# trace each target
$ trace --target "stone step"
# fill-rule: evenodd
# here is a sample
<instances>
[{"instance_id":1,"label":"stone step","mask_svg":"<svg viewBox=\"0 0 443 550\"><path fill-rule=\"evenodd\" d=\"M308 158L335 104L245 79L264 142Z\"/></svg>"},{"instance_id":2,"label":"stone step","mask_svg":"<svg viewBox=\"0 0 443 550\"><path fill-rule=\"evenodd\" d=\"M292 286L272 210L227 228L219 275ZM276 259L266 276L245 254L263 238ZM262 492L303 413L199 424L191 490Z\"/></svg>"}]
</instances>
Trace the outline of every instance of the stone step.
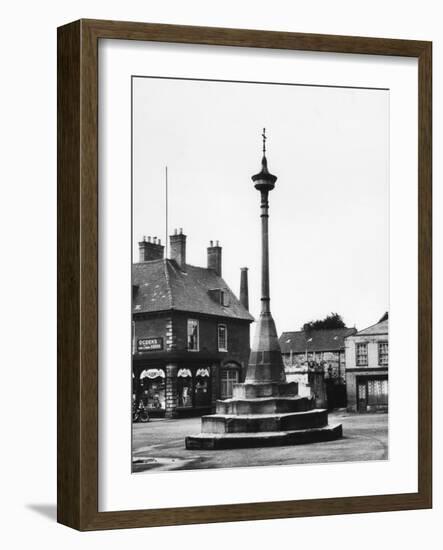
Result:
<instances>
[{"instance_id":1,"label":"stone step","mask_svg":"<svg viewBox=\"0 0 443 550\"><path fill-rule=\"evenodd\" d=\"M296 430L310 428L319 428L327 425L328 421L327 409L313 409L308 411L276 414L225 415L221 414L208 415L202 416L202 433L234 433L245 432L249 433L254 432L280 432L286 430Z\"/></svg>"},{"instance_id":2,"label":"stone step","mask_svg":"<svg viewBox=\"0 0 443 550\"><path fill-rule=\"evenodd\" d=\"M247 448L277 446L297 445L304 444L336 440L342 437L342 424L337 424L316 428L295 430L289 431L253 433L203 433L196 435L186 437L185 442L186 449L193 450L222 450L240 448Z\"/></svg>"},{"instance_id":3,"label":"stone step","mask_svg":"<svg viewBox=\"0 0 443 550\"><path fill-rule=\"evenodd\" d=\"M298 392L298 382L282 383L275 382L253 383L246 383L233 384L233 399L247 399L263 397L294 396L297 396Z\"/></svg>"},{"instance_id":4,"label":"stone step","mask_svg":"<svg viewBox=\"0 0 443 550\"><path fill-rule=\"evenodd\" d=\"M315 405L315 399L312 397L303 397L299 396L293 397L282 397L277 396L273 397L265 397L250 399L233 399L217 400L216 405L216 414L223 414L240 415L251 414L267 414L305 411L313 409Z\"/></svg>"}]
</instances>

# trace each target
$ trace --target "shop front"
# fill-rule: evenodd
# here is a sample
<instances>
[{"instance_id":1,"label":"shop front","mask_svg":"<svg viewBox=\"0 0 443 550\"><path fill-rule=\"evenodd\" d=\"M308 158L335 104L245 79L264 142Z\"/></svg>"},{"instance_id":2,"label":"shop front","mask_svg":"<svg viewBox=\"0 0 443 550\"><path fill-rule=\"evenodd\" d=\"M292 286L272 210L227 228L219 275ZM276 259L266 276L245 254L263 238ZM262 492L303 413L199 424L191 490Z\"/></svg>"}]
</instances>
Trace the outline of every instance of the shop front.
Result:
<instances>
[{"instance_id":1,"label":"shop front","mask_svg":"<svg viewBox=\"0 0 443 550\"><path fill-rule=\"evenodd\" d=\"M177 370L177 415L203 414L211 411L212 402L211 371L210 367L182 367Z\"/></svg>"},{"instance_id":2,"label":"shop front","mask_svg":"<svg viewBox=\"0 0 443 550\"><path fill-rule=\"evenodd\" d=\"M168 418L198 416L214 412L217 399L232 398L234 385L243 380L242 365L235 361L229 360L221 362L208 357L191 360L178 357L171 361L167 361L159 357L144 357L134 361L133 366L133 404L146 410L150 417L164 417Z\"/></svg>"},{"instance_id":3,"label":"shop front","mask_svg":"<svg viewBox=\"0 0 443 550\"><path fill-rule=\"evenodd\" d=\"M358 395L357 408L358 412L362 413L369 412L384 412L388 410L388 376L383 376L375 377L359 376L357 379L357 397Z\"/></svg>"}]
</instances>

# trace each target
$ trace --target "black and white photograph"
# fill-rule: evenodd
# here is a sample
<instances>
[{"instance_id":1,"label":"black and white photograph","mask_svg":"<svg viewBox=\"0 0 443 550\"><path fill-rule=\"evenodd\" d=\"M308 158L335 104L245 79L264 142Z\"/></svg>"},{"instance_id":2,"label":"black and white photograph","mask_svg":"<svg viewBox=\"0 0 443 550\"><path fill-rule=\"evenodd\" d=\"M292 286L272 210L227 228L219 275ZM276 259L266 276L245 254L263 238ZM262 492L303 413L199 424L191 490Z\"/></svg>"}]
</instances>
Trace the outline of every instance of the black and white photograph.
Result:
<instances>
[{"instance_id":1,"label":"black and white photograph","mask_svg":"<svg viewBox=\"0 0 443 550\"><path fill-rule=\"evenodd\" d=\"M218 550L245 545L261 550L290 542L303 547L415 550L441 535L443 501L437 471L443 457L443 401L434 390L443 384L443 370L432 365L443 353L442 334L443 218L442 154L441 96L443 45L439 4L428 0L413 4L375 0L365 5L345 0L304 2L227 1L219 5L198 0L37 2L26 0L4 5L3 150L2 272L3 464L4 549L29 549L42 541L47 550L141 548Z\"/></svg>"},{"instance_id":2,"label":"black and white photograph","mask_svg":"<svg viewBox=\"0 0 443 550\"><path fill-rule=\"evenodd\" d=\"M389 90L260 82L242 82L133 76L132 81L132 195L133 199L132 332L132 473L158 471L378 460L388 460L389 272L388 254L389 202Z\"/></svg>"}]
</instances>

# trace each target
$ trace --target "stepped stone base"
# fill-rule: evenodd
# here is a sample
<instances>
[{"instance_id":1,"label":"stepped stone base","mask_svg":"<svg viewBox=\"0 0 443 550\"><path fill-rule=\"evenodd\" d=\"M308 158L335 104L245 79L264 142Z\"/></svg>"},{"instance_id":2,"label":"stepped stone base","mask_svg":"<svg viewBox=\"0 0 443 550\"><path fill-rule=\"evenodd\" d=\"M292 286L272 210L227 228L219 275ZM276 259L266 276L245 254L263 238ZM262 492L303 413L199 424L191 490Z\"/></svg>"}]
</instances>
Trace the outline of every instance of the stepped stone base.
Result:
<instances>
[{"instance_id":1,"label":"stepped stone base","mask_svg":"<svg viewBox=\"0 0 443 550\"><path fill-rule=\"evenodd\" d=\"M319 428L311 428L299 430L276 432L246 433L227 433L222 434L216 433L203 433L192 436L187 436L185 442L187 450L221 450L241 448L248 448L295 445L335 440L342 437L342 424L337 425L327 426Z\"/></svg>"},{"instance_id":2,"label":"stepped stone base","mask_svg":"<svg viewBox=\"0 0 443 550\"><path fill-rule=\"evenodd\" d=\"M298 383L270 382L246 382L233 385L233 398L216 401L216 414L202 416L201 434L186 437L185 444L187 449L204 449L208 450L293 445L333 440L342 437L342 424L328 426L328 414L326 409L315 409L315 398L298 396Z\"/></svg>"},{"instance_id":3,"label":"stepped stone base","mask_svg":"<svg viewBox=\"0 0 443 550\"><path fill-rule=\"evenodd\" d=\"M234 384L233 389L233 399L251 399L263 397L281 397L285 396L290 397L295 397L298 393L298 383L294 382L288 383L284 382L271 382L249 383L242 383Z\"/></svg>"},{"instance_id":4,"label":"stepped stone base","mask_svg":"<svg viewBox=\"0 0 443 550\"><path fill-rule=\"evenodd\" d=\"M212 415L202 416L202 433L241 433L282 431L324 427L328 424L327 410L322 409L292 413L273 414L231 415L222 415L216 414Z\"/></svg>"},{"instance_id":5,"label":"stepped stone base","mask_svg":"<svg viewBox=\"0 0 443 550\"><path fill-rule=\"evenodd\" d=\"M216 405L216 414L236 415L255 414L268 414L294 412L307 411L313 409L315 401L314 397L304 397L298 396L282 397L278 396L276 397L264 397L252 399L235 399L217 400Z\"/></svg>"}]
</instances>

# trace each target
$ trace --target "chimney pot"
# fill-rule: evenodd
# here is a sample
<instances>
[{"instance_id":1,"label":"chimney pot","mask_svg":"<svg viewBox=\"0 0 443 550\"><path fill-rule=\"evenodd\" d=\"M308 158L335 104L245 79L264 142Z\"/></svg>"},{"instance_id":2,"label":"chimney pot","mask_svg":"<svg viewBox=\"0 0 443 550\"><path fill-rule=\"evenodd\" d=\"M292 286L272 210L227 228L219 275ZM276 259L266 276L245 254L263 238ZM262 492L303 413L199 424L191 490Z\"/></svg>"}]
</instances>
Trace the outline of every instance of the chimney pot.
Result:
<instances>
[{"instance_id":1,"label":"chimney pot","mask_svg":"<svg viewBox=\"0 0 443 550\"><path fill-rule=\"evenodd\" d=\"M161 245L160 241L156 242L156 237L153 242L150 237L143 236L142 240L139 243L139 262L143 262L156 260L163 259L164 255L164 246Z\"/></svg>"}]
</instances>

